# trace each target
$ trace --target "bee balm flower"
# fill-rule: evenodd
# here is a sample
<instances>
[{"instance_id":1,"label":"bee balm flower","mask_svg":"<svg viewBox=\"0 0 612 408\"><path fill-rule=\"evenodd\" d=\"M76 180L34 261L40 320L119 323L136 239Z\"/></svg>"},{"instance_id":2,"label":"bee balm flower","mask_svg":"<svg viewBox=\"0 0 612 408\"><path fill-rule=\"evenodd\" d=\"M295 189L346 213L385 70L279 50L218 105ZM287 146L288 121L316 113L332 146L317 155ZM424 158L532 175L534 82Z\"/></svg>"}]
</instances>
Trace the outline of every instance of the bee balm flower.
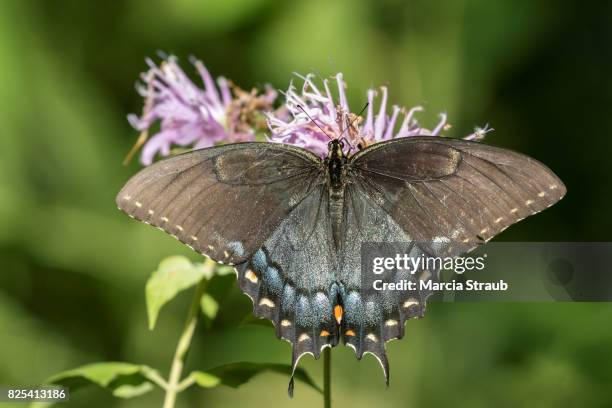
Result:
<instances>
[{"instance_id":1,"label":"bee balm flower","mask_svg":"<svg viewBox=\"0 0 612 408\"><path fill-rule=\"evenodd\" d=\"M141 157L142 164L149 165L157 154L168 156L174 146L200 149L219 143L228 143L254 140L257 134L266 132L268 141L296 145L310 150L321 156L327 155L327 145L330 138L346 138L348 150L355 150L378 142L400 137L421 136L439 136L449 127L446 114L441 112L439 122L431 129L421 126L415 115L424 108L417 106L407 110L393 104L389 113L387 87L381 87L380 92L370 89L367 93L367 106L364 117L350 111L345 92L346 85L340 72L334 77L337 97L332 94L329 79L322 80L322 86L317 86L313 80L314 75L298 76L304 83L299 91L291 84L284 94L285 104L273 112L277 92L267 86L263 94L254 89L250 92L242 90L221 76L215 81L200 60L191 59L203 83L202 88L193 83L180 67L175 56L169 56L159 66L147 59L149 70L142 75L143 84L138 87L138 92L146 99L142 116L129 115L128 119L134 128L142 132L141 140L146 140L150 128L159 121L160 130L145 142ZM465 139L482 139L491 129L486 126L469 135Z\"/></svg>"},{"instance_id":2,"label":"bee balm flower","mask_svg":"<svg viewBox=\"0 0 612 408\"><path fill-rule=\"evenodd\" d=\"M345 137L349 142L348 149L362 148L374 143L400 137L421 136L438 136L449 127L446 113L440 113L440 120L433 129L424 128L415 117L416 113L422 111L423 107L417 106L407 110L396 105L392 105L390 115L387 108L388 91L386 87L380 87L380 104L375 108L375 100L378 95L372 88L367 93L367 107L365 119L351 112L347 100L345 91L346 85L341 74L335 76L338 98L333 97L328 79L322 81L323 88L318 87L313 80L314 75L297 76L304 81L300 92L291 83L284 95L286 99L285 105L288 112L288 117L280 117L274 114L268 114L268 122L272 135L267 139L272 142L287 143L307 148L322 156L327 155L327 146L330 137L334 138ZM475 132L465 137L467 139L482 139L486 133L492 130L486 126L483 128L476 128Z\"/></svg>"},{"instance_id":3,"label":"bee balm flower","mask_svg":"<svg viewBox=\"0 0 612 408\"><path fill-rule=\"evenodd\" d=\"M160 130L144 144L141 156L142 163L146 165L151 164L156 154L169 155L172 146L191 147L197 149L211 146L219 142L233 142L254 140L255 132L263 125L257 124L257 112L271 109L277 93L268 87L265 94L259 95L254 91L249 93L231 85L225 78L219 77L216 83L202 62L193 58L192 62L203 82L203 89L194 84L179 66L176 57L170 56L158 66L151 60L147 60L150 69L142 75L143 84L138 87L138 91L145 99L145 105L142 116L129 115L128 119L134 128L142 132L147 132L155 122L160 121Z\"/></svg>"}]
</instances>

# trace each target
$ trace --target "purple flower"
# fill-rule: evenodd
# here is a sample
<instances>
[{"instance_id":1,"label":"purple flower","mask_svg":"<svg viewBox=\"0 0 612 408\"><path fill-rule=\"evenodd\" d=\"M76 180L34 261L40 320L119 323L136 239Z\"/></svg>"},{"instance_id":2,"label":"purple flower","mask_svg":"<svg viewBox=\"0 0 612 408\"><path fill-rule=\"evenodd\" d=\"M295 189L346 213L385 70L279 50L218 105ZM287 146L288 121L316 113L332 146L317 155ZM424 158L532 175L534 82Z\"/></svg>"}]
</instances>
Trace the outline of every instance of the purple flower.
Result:
<instances>
[{"instance_id":1,"label":"purple flower","mask_svg":"<svg viewBox=\"0 0 612 408\"><path fill-rule=\"evenodd\" d=\"M440 120L432 130L422 127L414 116L418 112L424 109L419 106L406 110L394 104L391 108L391 114L388 113L387 102L387 87L380 87L381 99L377 110L374 105L377 92L371 88L367 93L368 102L365 119L351 112L347 100L345 91L346 85L340 72L335 77L338 95L337 102L332 94L328 79L322 81L322 90L313 81L313 73L306 76L297 75L304 83L299 93L292 83L284 94L286 99L285 106L289 114L281 116L272 113L268 113L268 123L271 133L268 141L292 144L306 148L322 156L327 155L327 144L331 138L345 137L349 143L348 150L367 146L373 143L400 137L421 136L439 136L443 130L450 128L445 112L440 114ZM487 126L477 129L464 139L481 140L491 129Z\"/></svg>"},{"instance_id":2,"label":"purple flower","mask_svg":"<svg viewBox=\"0 0 612 408\"><path fill-rule=\"evenodd\" d=\"M267 88L266 93L258 96L255 90L249 93L231 85L225 78L219 77L216 82L200 60L191 59L203 83L203 89L194 84L179 66L176 57L170 55L158 67L152 60L148 59L149 70L141 76L144 83L138 86L138 91L146 99L142 116L129 115L128 120L134 128L144 133L144 140L148 135L151 126L159 120L161 129L144 144L141 156L142 163L146 165L151 164L156 154L169 155L172 146L200 148L208 147L220 142L233 142L253 140L257 129L266 124L260 111L270 110L277 94L274 90Z\"/></svg>"},{"instance_id":3,"label":"purple flower","mask_svg":"<svg viewBox=\"0 0 612 408\"><path fill-rule=\"evenodd\" d=\"M322 80L322 87L315 84L313 80L314 75L298 76L303 82L300 92L291 83L285 94L285 104L273 112L273 106L278 93L267 85L261 94L254 88L250 92L240 89L221 76L215 81L200 60L191 59L203 83L201 87L192 82L178 64L175 56L169 56L158 65L148 59L149 70L141 75L144 83L138 86L139 93L146 99L142 116L128 115L131 125L142 133L136 148L144 142L141 158L143 164L150 165L157 154L168 156L173 147L204 148L219 143L241 142L254 140L256 135L267 134L268 141L296 145L310 150L321 156L325 156L330 138L346 138L348 151L393 138L421 135L437 136L450 127L445 113L441 113L439 122L431 129L422 127L414 115L424 109L418 106L408 110L392 104L390 114L387 106L388 92L386 87L381 87L379 93L371 88L367 93L368 106L363 117L350 111L345 92L346 85L340 72L334 77L338 96L333 96L328 79ZM486 126L469 135L464 139L480 140L491 129ZM159 120L159 129L148 141L149 131Z\"/></svg>"}]
</instances>

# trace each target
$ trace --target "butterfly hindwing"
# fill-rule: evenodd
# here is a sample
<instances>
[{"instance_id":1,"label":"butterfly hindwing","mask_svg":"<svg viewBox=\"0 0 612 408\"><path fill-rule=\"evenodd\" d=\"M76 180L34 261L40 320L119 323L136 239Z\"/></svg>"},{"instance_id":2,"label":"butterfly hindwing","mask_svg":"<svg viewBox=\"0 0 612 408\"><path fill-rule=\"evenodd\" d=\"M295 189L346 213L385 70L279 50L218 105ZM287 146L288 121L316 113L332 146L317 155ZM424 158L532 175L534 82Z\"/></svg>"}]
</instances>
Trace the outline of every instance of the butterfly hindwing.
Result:
<instances>
[{"instance_id":1,"label":"butterfly hindwing","mask_svg":"<svg viewBox=\"0 0 612 408\"><path fill-rule=\"evenodd\" d=\"M241 289L253 299L255 316L269 318L274 324L277 336L289 341L293 345L292 364L293 370L304 353L318 358L323 348L335 346L339 338L333 312L338 300L337 287L335 280L336 259L331 242L331 230L328 209L328 192L325 184L319 184L312 193L293 209L256 252L250 260L237 268Z\"/></svg>"},{"instance_id":2,"label":"butterfly hindwing","mask_svg":"<svg viewBox=\"0 0 612 408\"><path fill-rule=\"evenodd\" d=\"M356 182L347 186L346 195L342 254L337 279L341 283L344 312L341 329L344 342L352 348L360 360L365 353L371 353L377 358L383 369L387 383L389 376L388 363L385 350L385 343L390 340L404 337L404 324L406 320L424 316L427 298L431 292L421 290L417 285L416 290L388 291L372 290L372 281L363 279L361 258L362 244L367 243L384 243L392 248L397 248L398 253L407 253L411 256L417 257L423 253L413 240L412 236L389 216L382 207L374 202ZM405 270L393 271L388 282L417 281L421 278L428 280L437 278L437 271L426 272L422 271L412 274Z\"/></svg>"}]
</instances>

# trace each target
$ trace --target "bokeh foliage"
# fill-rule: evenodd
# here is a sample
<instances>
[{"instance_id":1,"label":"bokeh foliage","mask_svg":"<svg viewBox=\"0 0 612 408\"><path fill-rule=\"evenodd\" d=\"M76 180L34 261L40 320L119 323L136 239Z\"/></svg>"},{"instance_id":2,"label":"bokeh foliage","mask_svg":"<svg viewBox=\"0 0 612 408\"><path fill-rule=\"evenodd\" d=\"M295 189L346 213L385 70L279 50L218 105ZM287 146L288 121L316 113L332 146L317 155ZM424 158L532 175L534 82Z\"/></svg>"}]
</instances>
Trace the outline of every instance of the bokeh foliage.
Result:
<instances>
[{"instance_id":1,"label":"bokeh foliage","mask_svg":"<svg viewBox=\"0 0 612 408\"><path fill-rule=\"evenodd\" d=\"M143 58L161 50L178 55L186 64L189 53L203 59L213 74L224 74L245 88L268 82L281 89L287 86L293 71L328 74L344 71L352 106L362 105L369 86L389 85L391 100L402 105L424 104L429 122L441 111L448 111L454 136L468 134L473 126L488 122L498 130L488 136L488 142L526 152L552 167L568 185L568 195L559 205L504 232L499 240L610 241L610 182L612 81L612 36L609 22L612 6L607 2L502 1L466 0L443 2L384 0L355 0L286 2L267 0L207 1L203 0L99 2L93 1L0 1L0 141L0 384L34 384L54 373L95 361L130 361L167 369L189 299L169 303L152 333L147 327L143 285L162 257L177 254L199 261L199 257L155 229L131 221L116 210L113 197L138 164L122 167L121 160L137 136L124 117L142 106L133 84L144 67ZM334 349L334 401L346 406L389 406L557 406L561 405L608 406L612 403L611 306L606 304L432 304L424 321L410 322L405 340L389 344L392 384L387 391L377 362L369 357L357 364L349 348ZM208 327L200 325L188 362L189 370L204 369L232 361L288 363L290 346L274 338L271 328L244 318L251 302L239 293L230 274L211 288L220 300L217 320ZM178 404L217 406L268 406L286 400L286 376L270 373L239 389L188 390ZM118 401L98 389L75 394L71 406L159 406L160 394L152 393L140 400ZM311 406L321 400L315 391L299 386L291 406ZM318 379L321 365L307 358L302 365Z\"/></svg>"}]
</instances>

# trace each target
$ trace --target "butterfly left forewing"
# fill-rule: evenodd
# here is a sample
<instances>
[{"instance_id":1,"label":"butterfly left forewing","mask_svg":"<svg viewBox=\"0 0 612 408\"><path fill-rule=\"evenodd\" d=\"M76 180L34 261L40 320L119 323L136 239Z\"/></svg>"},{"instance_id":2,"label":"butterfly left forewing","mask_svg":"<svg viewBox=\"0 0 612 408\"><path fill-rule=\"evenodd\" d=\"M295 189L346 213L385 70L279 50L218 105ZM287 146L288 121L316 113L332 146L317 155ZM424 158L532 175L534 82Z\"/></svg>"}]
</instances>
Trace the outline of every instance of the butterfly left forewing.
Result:
<instances>
[{"instance_id":1,"label":"butterfly left forewing","mask_svg":"<svg viewBox=\"0 0 612 408\"><path fill-rule=\"evenodd\" d=\"M197 251L219 262L237 264L244 261L255 252L281 221L297 204L311 193L320 170L318 158L305 150L267 143L241 143L199 150L172 157L154 164L142 170L129 180L117 196L116 201L119 208L134 218L157 227L174 236Z\"/></svg>"}]
</instances>

